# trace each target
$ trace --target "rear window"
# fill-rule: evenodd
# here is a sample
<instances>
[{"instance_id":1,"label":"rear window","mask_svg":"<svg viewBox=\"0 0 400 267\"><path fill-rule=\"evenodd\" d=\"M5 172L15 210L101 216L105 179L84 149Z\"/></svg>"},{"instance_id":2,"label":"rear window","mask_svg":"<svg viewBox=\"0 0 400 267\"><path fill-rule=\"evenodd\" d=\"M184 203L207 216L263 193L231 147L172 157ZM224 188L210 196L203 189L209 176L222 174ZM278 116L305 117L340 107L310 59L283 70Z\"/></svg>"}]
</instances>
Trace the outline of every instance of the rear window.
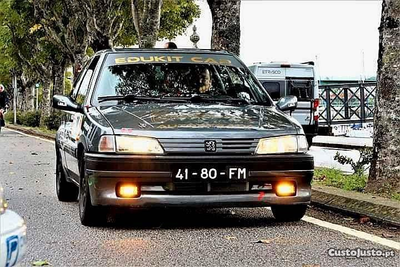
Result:
<instances>
[{"instance_id":1,"label":"rear window","mask_svg":"<svg viewBox=\"0 0 400 267\"><path fill-rule=\"evenodd\" d=\"M305 78L301 79L297 78L287 78L287 95L293 95L297 97L299 101L307 101L312 99L313 98L313 94L314 80L309 78Z\"/></svg>"}]
</instances>

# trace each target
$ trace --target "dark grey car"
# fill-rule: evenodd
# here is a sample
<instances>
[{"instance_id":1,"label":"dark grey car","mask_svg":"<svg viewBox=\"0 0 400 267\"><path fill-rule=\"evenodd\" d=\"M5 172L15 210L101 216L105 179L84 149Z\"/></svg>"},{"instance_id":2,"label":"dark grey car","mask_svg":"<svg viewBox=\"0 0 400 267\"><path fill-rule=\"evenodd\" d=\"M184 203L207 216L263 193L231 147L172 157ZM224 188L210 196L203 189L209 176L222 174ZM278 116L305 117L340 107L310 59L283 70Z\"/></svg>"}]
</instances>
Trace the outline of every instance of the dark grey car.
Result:
<instances>
[{"instance_id":1,"label":"dark grey car","mask_svg":"<svg viewBox=\"0 0 400 267\"><path fill-rule=\"evenodd\" d=\"M205 50L159 49L148 50L132 49L102 51L93 56L77 78L71 96L54 96L54 107L65 111L65 118L57 133L56 145L57 161L56 187L59 201L79 201L80 218L83 225L95 225L105 220L108 207L150 208L155 207L248 207L271 206L274 215L278 220L289 221L301 219L310 200L314 164L312 156L308 154L307 142L301 124L281 111L296 109L297 99L292 96L285 97L275 106L265 90L241 61L230 53Z\"/></svg>"}]
</instances>

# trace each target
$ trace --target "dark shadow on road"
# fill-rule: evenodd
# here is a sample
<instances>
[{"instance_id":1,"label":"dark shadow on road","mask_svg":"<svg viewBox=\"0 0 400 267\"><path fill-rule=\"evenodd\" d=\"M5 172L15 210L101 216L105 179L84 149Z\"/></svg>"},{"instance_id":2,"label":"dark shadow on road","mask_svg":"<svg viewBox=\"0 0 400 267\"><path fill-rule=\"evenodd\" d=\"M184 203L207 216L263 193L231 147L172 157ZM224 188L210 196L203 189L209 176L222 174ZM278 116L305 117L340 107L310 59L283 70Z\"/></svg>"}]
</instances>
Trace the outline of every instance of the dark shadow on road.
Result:
<instances>
[{"instance_id":1,"label":"dark shadow on road","mask_svg":"<svg viewBox=\"0 0 400 267\"><path fill-rule=\"evenodd\" d=\"M281 223L276 221L273 217L271 212L265 208L256 208L252 209L248 208L222 209L190 208L175 208L171 209L132 210L111 210L108 222L101 226L106 228L127 229L179 229L202 229L225 228L239 228L268 227L298 225L306 222Z\"/></svg>"}]
</instances>

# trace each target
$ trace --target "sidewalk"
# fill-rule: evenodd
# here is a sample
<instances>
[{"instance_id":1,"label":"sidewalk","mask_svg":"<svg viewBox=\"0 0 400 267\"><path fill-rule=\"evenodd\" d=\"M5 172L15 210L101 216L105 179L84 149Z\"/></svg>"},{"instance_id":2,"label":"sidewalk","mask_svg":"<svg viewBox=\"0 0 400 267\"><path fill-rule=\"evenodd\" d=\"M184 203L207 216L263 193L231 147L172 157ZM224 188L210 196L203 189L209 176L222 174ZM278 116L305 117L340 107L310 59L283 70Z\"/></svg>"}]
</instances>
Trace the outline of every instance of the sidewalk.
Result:
<instances>
[{"instance_id":1,"label":"sidewalk","mask_svg":"<svg viewBox=\"0 0 400 267\"><path fill-rule=\"evenodd\" d=\"M361 148L365 146L368 147L372 147L373 145L373 139L371 138L364 138L360 137L358 138L354 137L336 136L317 136L313 138L313 145L317 146L328 147L344 148L349 149L357 149Z\"/></svg>"},{"instance_id":2,"label":"sidewalk","mask_svg":"<svg viewBox=\"0 0 400 267\"><path fill-rule=\"evenodd\" d=\"M377 221L379 221L398 226L400 226L400 206L399 201L363 193L348 191L342 189L320 185L312 185L312 204L324 208L352 214L361 217L365 216Z\"/></svg>"},{"instance_id":3,"label":"sidewalk","mask_svg":"<svg viewBox=\"0 0 400 267\"><path fill-rule=\"evenodd\" d=\"M7 124L5 128L18 131L23 133L39 137L44 138L50 140L54 140L55 138L55 134L45 133L37 129L27 127L18 125L8 124Z\"/></svg>"}]
</instances>

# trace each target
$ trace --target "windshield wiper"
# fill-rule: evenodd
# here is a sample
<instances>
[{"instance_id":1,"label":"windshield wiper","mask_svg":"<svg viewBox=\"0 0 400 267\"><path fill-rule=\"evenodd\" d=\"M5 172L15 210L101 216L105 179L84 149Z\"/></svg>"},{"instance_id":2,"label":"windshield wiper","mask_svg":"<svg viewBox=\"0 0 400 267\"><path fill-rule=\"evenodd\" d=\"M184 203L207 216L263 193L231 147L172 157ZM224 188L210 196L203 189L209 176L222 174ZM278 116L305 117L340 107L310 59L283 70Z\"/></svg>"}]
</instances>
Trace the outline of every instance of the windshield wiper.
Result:
<instances>
[{"instance_id":1,"label":"windshield wiper","mask_svg":"<svg viewBox=\"0 0 400 267\"><path fill-rule=\"evenodd\" d=\"M131 94L127 94L129 95L110 96L106 96L98 97L98 99L99 103L107 101L116 101L114 100L120 101L131 102L136 100L141 101L156 101L160 99L158 98L142 96L138 96Z\"/></svg>"},{"instance_id":2,"label":"windshield wiper","mask_svg":"<svg viewBox=\"0 0 400 267\"><path fill-rule=\"evenodd\" d=\"M176 97L154 97L142 96L138 96L131 94L127 94L129 95L119 96L106 96L98 97L98 99L99 103L107 101L120 101L131 102L135 101L150 102L179 102L179 103L183 102L187 102L187 100L178 98Z\"/></svg>"}]
</instances>

